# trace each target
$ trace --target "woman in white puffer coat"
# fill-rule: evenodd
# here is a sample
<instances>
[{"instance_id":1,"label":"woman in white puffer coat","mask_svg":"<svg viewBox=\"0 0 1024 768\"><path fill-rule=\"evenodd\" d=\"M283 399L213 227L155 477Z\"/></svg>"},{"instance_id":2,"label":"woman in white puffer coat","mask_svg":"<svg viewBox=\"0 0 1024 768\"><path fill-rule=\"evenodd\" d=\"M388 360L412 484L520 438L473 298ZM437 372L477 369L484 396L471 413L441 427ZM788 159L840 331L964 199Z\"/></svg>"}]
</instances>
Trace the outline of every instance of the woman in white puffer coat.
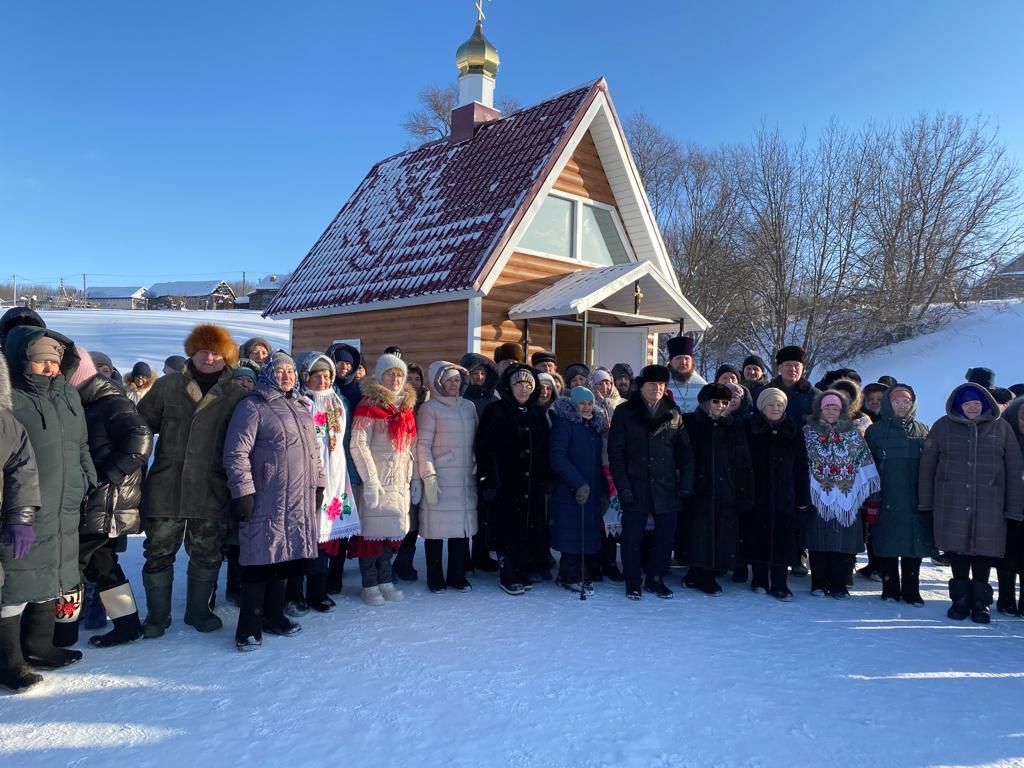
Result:
<instances>
[{"instance_id":1,"label":"woman in white puffer coat","mask_svg":"<svg viewBox=\"0 0 1024 768\"><path fill-rule=\"evenodd\" d=\"M420 534L425 541L428 586L432 592L441 592L449 586L463 593L472 589L465 575L469 540L477 531L477 485L474 443L478 420L475 406L463 396L469 384L467 369L446 361L436 361L429 366L427 379L432 395L419 409L417 416L417 462L424 490L419 512ZM443 542L448 539L448 566L446 579L443 570Z\"/></svg>"}]
</instances>

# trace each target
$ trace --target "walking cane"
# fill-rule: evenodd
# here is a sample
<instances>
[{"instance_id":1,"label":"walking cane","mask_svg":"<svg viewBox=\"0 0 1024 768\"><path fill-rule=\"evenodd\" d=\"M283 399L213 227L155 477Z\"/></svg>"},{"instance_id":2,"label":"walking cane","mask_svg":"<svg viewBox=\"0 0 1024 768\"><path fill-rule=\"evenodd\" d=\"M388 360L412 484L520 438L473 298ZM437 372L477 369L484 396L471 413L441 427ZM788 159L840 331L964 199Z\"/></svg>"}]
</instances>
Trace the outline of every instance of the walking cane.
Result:
<instances>
[{"instance_id":1,"label":"walking cane","mask_svg":"<svg viewBox=\"0 0 1024 768\"><path fill-rule=\"evenodd\" d=\"M586 598L585 561L585 504L580 504L581 522L581 569L580 600L585 602Z\"/></svg>"}]
</instances>

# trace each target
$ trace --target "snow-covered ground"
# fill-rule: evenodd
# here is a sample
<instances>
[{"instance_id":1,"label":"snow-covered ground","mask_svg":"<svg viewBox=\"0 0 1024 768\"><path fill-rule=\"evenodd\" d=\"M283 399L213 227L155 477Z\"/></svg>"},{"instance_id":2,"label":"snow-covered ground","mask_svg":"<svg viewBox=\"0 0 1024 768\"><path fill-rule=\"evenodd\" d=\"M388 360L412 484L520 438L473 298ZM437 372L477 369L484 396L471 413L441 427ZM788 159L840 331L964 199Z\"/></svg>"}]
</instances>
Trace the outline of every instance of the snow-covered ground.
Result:
<instances>
[{"instance_id":1,"label":"snow-covered ground","mask_svg":"<svg viewBox=\"0 0 1024 768\"><path fill-rule=\"evenodd\" d=\"M359 601L355 564L346 568L346 588L333 613L302 618L303 632L292 638L266 637L260 651L241 655L232 646L236 608L217 606L226 628L203 636L182 624L185 558L176 567L174 623L164 638L101 651L86 647L80 665L46 674L45 682L25 695L0 697L0 764L16 768L256 765L260 766L582 766L841 766L1024 765L1024 620L996 617L990 626L951 622L944 616L946 571L926 566L922 574L925 608L881 603L878 583L859 580L852 601L810 598L807 579L792 579L796 599L787 605L727 582L724 595L713 599L680 587L674 600L627 601L619 586L605 582L586 603L548 583L519 598L500 593L494 576L476 576L472 594L430 594L422 581L422 552L418 553L421 582L405 586L407 601L370 609ZM141 539L134 536L122 563L140 593Z\"/></svg>"},{"instance_id":2,"label":"snow-covered ground","mask_svg":"<svg viewBox=\"0 0 1024 768\"><path fill-rule=\"evenodd\" d=\"M289 348L289 322L263 319L257 311L141 311L92 309L86 310L48 311L41 313L48 326L66 335L90 351L102 351L111 357L116 367L127 377L136 361L148 362L157 374L162 373L163 361L171 355L184 355L183 347L184 339L195 325L205 322L217 323L230 330L238 344L253 336L262 336L276 347Z\"/></svg>"},{"instance_id":3,"label":"snow-covered ground","mask_svg":"<svg viewBox=\"0 0 1024 768\"><path fill-rule=\"evenodd\" d=\"M80 643L86 658L73 668L47 673L45 683L24 695L0 697L0 766L259 766L460 766L848 766L1024 765L1024 620L995 616L989 627L945 618L947 570L927 565L921 570L926 607L915 609L879 601L879 584L858 580L851 602L811 598L807 579L791 579L795 601L786 605L728 582L723 596L713 599L678 587L675 601L627 601L618 585L603 583L586 603L547 583L515 599L499 591L494 576L478 576L471 594L430 594L422 582L406 586L407 601L371 609L360 603L354 563L347 568L345 593L334 613L303 618L303 632L293 638L267 637L261 651L240 655L232 645L237 609L220 602L225 629L203 636L182 624L186 557L177 562L174 623L165 638L99 651ZM854 363L869 381L886 372L917 385L926 422L938 416L945 397L969 365L990 365L1004 384L1024 378L1019 342L1024 310L1019 304L986 305L937 334L901 344ZM225 323L240 341L256 333L287 347L287 324L263 321L254 312L48 312L47 322L90 348L105 350L124 371L139 358L156 365L175 352L192 324L206 319ZM122 561L143 606L141 539L134 536Z\"/></svg>"},{"instance_id":4,"label":"snow-covered ground","mask_svg":"<svg viewBox=\"0 0 1024 768\"><path fill-rule=\"evenodd\" d=\"M930 425L945 413L945 404L950 392L963 382L967 368L981 366L995 370L997 385L1005 387L1024 381L1024 300L981 302L940 330L903 342L885 347L878 351L849 362L862 376L865 383L877 380L879 376L887 374L913 386L919 397L919 419Z\"/></svg>"}]
</instances>

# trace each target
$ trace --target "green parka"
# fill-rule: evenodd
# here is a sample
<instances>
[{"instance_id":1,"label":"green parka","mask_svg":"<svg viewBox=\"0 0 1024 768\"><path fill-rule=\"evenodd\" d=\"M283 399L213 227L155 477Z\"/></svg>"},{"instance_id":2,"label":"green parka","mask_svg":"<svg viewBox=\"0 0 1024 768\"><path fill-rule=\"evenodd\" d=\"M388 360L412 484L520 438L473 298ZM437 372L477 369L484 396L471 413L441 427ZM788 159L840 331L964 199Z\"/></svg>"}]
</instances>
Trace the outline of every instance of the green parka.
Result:
<instances>
[{"instance_id":1,"label":"green parka","mask_svg":"<svg viewBox=\"0 0 1024 768\"><path fill-rule=\"evenodd\" d=\"M17 560L5 558L5 580L3 598L5 603L49 600L75 588L81 581L79 566L79 526L83 499L98 482L89 451L87 427L79 394L66 380L78 367L80 358L72 341L58 332L33 326L21 326L11 330L5 342L4 352L9 366L13 395L13 413L25 428L36 457L42 505L33 524L36 540L28 554ZM52 338L65 346L60 375L54 378L33 374L28 361L28 347L41 335Z\"/></svg>"},{"instance_id":2,"label":"green parka","mask_svg":"<svg viewBox=\"0 0 1024 768\"><path fill-rule=\"evenodd\" d=\"M138 410L154 434L159 435L153 464L146 480L142 510L144 516L174 519L226 520L230 497L223 462L225 435L235 406L247 393L232 380L233 368L226 366L219 380L204 396L194 376L194 369L190 360L184 373L172 373L157 379L148 393L139 403Z\"/></svg>"},{"instance_id":3,"label":"green parka","mask_svg":"<svg viewBox=\"0 0 1024 768\"><path fill-rule=\"evenodd\" d=\"M910 411L904 419L895 416L887 393L883 398L878 420L866 431L865 438L873 456L881 478L881 510L879 520L872 528L871 536L874 554L881 557L901 557L924 558L935 554L932 513L918 511L918 480L920 460L929 430L927 426L916 420L917 407L916 394Z\"/></svg>"}]
</instances>

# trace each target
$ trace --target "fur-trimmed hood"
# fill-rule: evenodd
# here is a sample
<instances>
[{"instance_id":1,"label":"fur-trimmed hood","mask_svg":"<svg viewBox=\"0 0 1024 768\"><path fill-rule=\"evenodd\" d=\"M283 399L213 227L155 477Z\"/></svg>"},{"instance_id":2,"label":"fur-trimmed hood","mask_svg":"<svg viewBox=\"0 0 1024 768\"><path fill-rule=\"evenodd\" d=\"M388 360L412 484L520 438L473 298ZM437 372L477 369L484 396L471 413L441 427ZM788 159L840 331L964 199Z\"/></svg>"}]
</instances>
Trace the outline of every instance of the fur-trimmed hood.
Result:
<instances>
[{"instance_id":1,"label":"fur-trimmed hood","mask_svg":"<svg viewBox=\"0 0 1024 768\"><path fill-rule=\"evenodd\" d=\"M360 390L365 400L377 405L397 407L401 410L414 408L417 402L417 393L408 383L403 384L402 392L403 396L400 406L395 393L377 382L374 376L366 375L360 383Z\"/></svg>"},{"instance_id":2,"label":"fur-trimmed hood","mask_svg":"<svg viewBox=\"0 0 1024 768\"><path fill-rule=\"evenodd\" d=\"M595 402L592 418L588 420L584 419L573 404L570 396L561 396L556 399L550 408L553 415L572 423L585 424L603 434L608 426L608 416L606 410L600 405Z\"/></svg>"},{"instance_id":3,"label":"fur-trimmed hood","mask_svg":"<svg viewBox=\"0 0 1024 768\"><path fill-rule=\"evenodd\" d=\"M850 402L848 396L842 391L829 389L816 395L813 402L811 414L807 418L807 425L813 430L821 434L834 430L841 432L846 432L857 429L850 417ZM840 415L835 425L830 425L821 418L821 401L828 395L834 395L839 397L843 404L843 411Z\"/></svg>"},{"instance_id":4,"label":"fur-trimmed hood","mask_svg":"<svg viewBox=\"0 0 1024 768\"><path fill-rule=\"evenodd\" d=\"M428 366L428 375L426 383L430 390L432 399L436 399L450 405L460 398L464 397L469 385L468 372L464 367L445 361L435 361ZM440 380L441 374L450 369L458 371L460 378L459 397L452 397L446 394Z\"/></svg>"},{"instance_id":5,"label":"fur-trimmed hood","mask_svg":"<svg viewBox=\"0 0 1024 768\"><path fill-rule=\"evenodd\" d=\"M847 395L848 407L847 412L852 420L862 415L862 411L864 400L862 387L855 381L849 378L838 378L827 389L835 390Z\"/></svg>"},{"instance_id":6,"label":"fur-trimmed hood","mask_svg":"<svg viewBox=\"0 0 1024 768\"><path fill-rule=\"evenodd\" d=\"M0 412L10 411L12 408L11 385L7 363L3 354L0 354Z\"/></svg>"},{"instance_id":7,"label":"fur-trimmed hood","mask_svg":"<svg viewBox=\"0 0 1024 768\"><path fill-rule=\"evenodd\" d=\"M184 349L186 356L190 358L200 350L207 349L222 355L228 366L233 367L239 362L239 348L232 338L228 330L221 326L207 323L198 325L189 333L184 342Z\"/></svg>"},{"instance_id":8,"label":"fur-trimmed hood","mask_svg":"<svg viewBox=\"0 0 1024 768\"><path fill-rule=\"evenodd\" d=\"M470 399L478 399L482 397L492 397L500 379L495 363L487 357L478 353L468 353L460 359L459 363L467 372L477 367L483 367L486 372L484 385L475 385L471 384L464 396Z\"/></svg>"}]
</instances>

